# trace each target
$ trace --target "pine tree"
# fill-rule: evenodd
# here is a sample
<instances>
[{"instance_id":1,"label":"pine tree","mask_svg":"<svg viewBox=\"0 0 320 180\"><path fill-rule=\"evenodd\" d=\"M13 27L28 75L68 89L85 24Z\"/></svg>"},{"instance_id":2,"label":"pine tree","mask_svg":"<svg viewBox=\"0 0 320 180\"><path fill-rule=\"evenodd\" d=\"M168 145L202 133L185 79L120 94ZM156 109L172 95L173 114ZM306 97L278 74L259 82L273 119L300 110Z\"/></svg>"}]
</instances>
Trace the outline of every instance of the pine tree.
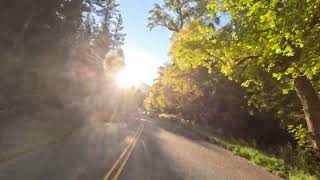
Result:
<instances>
[{"instance_id":1,"label":"pine tree","mask_svg":"<svg viewBox=\"0 0 320 180\"><path fill-rule=\"evenodd\" d=\"M101 9L97 11L98 14L102 16L103 16L103 21L102 26L105 27L109 27L110 30L110 27L113 23L113 21L116 16L119 12L119 10L117 9L119 5L116 1L117 0L108 0L106 1L100 1L96 2L96 5L100 7Z\"/></svg>"},{"instance_id":2,"label":"pine tree","mask_svg":"<svg viewBox=\"0 0 320 180\"><path fill-rule=\"evenodd\" d=\"M114 49L120 48L124 43L125 38L126 34L124 33L123 32L124 27L123 24L123 20L121 14L118 14L116 18L114 29L112 31L113 48Z\"/></svg>"}]
</instances>

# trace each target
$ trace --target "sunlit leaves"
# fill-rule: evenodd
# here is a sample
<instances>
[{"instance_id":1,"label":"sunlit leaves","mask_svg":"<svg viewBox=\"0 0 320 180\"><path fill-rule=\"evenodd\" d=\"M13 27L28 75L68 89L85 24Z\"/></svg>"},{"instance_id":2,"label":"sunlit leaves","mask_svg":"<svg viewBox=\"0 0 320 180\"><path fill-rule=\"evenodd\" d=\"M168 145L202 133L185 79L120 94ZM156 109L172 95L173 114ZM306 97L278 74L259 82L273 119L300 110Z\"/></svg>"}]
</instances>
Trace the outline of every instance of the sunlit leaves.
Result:
<instances>
[{"instance_id":1,"label":"sunlit leaves","mask_svg":"<svg viewBox=\"0 0 320 180\"><path fill-rule=\"evenodd\" d=\"M207 10L206 7L206 0L197 1L195 0L164 0L164 3L161 5L157 3L154 4L153 8L149 11L149 15L148 20L149 21L148 26L151 29L156 28L154 27L160 26L164 27L171 31L175 32L179 32L186 24L196 19L206 19Z\"/></svg>"},{"instance_id":2,"label":"sunlit leaves","mask_svg":"<svg viewBox=\"0 0 320 180\"><path fill-rule=\"evenodd\" d=\"M312 149L312 147L308 138L308 134L307 129L300 124L301 125L296 126L292 125L288 125L288 132L292 134L297 141L299 146L305 150L307 150L307 151Z\"/></svg>"},{"instance_id":3,"label":"sunlit leaves","mask_svg":"<svg viewBox=\"0 0 320 180\"><path fill-rule=\"evenodd\" d=\"M210 69L208 62L213 62L227 76L237 79L249 80L256 76L256 70L252 71L249 69L257 69L270 73L273 77L281 82L291 86L294 78L300 75L307 75L310 79L319 72L319 53L320 45L315 42L320 40L319 35L319 22L315 19L320 17L320 6L318 1L302 1L296 0L284 1L272 0L267 2L248 0L210 0L207 6L211 11L211 14L216 14L222 12L229 14L231 18L229 23L224 27L220 29L212 28L200 23L192 23L182 31L176 35L172 49L173 58L179 66L186 68L201 65L208 67ZM260 58L246 58L251 56L257 56Z\"/></svg>"},{"instance_id":4,"label":"sunlit leaves","mask_svg":"<svg viewBox=\"0 0 320 180\"><path fill-rule=\"evenodd\" d=\"M299 76L304 75L311 79L318 79L320 71L320 1L310 1L290 0L286 1L278 0L263 1L247 0L210 0L207 6L211 15L215 16L216 14L223 13L229 15L230 19L223 27L219 28L212 27L198 21L191 22L178 33L176 33L172 43L171 52L172 58L179 67L185 69L201 66L207 67L211 71L216 68L230 79L240 83L247 91L248 105L261 109L284 109L283 102L292 101L296 110L283 115L278 115L282 119L292 119L289 114L301 114L301 109L294 93L294 80Z\"/></svg>"},{"instance_id":5,"label":"sunlit leaves","mask_svg":"<svg viewBox=\"0 0 320 180\"><path fill-rule=\"evenodd\" d=\"M149 110L154 110L162 112L180 114L184 117L197 121L196 117L203 118L204 116L210 118L210 115L219 115L221 117L230 118L231 114L235 114L242 110L245 102L241 94L243 93L242 88L226 78L216 69L210 74L209 74L207 69L201 66L195 68L183 69L179 68L175 63L164 67L158 80L152 87L149 96L145 102L145 107ZM239 119L232 118L233 121L239 121ZM223 106L223 112L219 112Z\"/></svg>"}]
</instances>

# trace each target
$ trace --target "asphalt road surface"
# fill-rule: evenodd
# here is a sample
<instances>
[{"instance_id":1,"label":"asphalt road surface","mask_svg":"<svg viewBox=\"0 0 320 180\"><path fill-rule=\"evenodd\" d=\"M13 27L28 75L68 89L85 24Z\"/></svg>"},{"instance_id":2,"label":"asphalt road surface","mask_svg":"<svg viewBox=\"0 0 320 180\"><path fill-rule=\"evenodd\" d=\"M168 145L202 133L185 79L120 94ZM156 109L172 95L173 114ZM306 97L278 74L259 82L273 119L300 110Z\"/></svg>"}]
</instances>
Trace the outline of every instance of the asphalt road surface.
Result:
<instances>
[{"instance_id":1,"label":"asphalt road surface","mask_svg":"<svg viewBox=\"0 0 320 180\"><path fill-rule=\"evenodd\" d=\"M167 180L176 180L185 179L200 180L205 179L212 180L255 179L260 180L262 179L271 180L280 178L256 166L252 165L245 159L235 156L230 152L215 145L209 143L198 135L185 129L171 121L167 120L157 120L146 117L142 112L138 112L125 122L119 123L108 124L101 122L92 122L77 131L60 143L51 145L41 150L21 156L8 162L0 163L0 180L20 180L24 179L29 180L93 180L110 179L133 180L156 180L160 179Z\"/></svg>"}]
</instances>

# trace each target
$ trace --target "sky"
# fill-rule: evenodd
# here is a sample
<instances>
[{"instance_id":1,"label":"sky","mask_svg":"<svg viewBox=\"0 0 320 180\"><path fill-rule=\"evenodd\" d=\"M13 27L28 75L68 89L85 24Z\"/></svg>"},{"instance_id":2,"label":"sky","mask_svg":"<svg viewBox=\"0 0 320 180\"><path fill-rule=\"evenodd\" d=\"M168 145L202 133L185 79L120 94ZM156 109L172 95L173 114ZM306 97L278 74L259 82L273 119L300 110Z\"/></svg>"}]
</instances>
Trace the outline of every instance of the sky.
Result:
<instances>
[{"instance_id":1,"label":"sky","mask_svg":"<svg viewBox=\"0 0 320 180\"><path fill-rule=\"evenodd\" d=\"M125 55L125 62L128 70L123 76L132 74L131 75L135 74L135 79L131 80L136 82L138 81L144 83L151 84L153 80L156 76L158 67L165 63L169 61L168 55L170 44L170 39L171 33L164 28L158 27L151 31L147 28L148 20L148 12L153 6L153 4L157 2L161 4L161 0L119 0L120 7L119 8L123 17L124 25L124 31L127 35L123 47Z\"/></svg>"}]
</instances>

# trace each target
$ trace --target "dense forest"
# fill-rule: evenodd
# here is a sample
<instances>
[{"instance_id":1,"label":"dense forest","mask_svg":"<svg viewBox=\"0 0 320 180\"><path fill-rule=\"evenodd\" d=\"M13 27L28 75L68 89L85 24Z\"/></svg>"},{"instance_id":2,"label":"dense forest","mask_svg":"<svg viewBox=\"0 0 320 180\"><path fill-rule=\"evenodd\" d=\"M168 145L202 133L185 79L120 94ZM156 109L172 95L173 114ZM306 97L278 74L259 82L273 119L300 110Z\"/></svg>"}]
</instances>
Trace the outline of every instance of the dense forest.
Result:
<instances>
[{"instance_id":1,"label":"dense forest","mask_svg":"<svg viewBox=\"0 0 320 180\"><path fill-rule=\"evenodd\" d=\"M121 47L124 42L123 21L118 8L119 4L114 0L103 1L97 0L74 0L70 1L60 0L43 1L39 0L24 0L22 1L4 1L0 8L1 13L0 22L0 50L1 62L0 71L1 75L0 86L0 110L1 118L11 122L17 116L23 116L38 113L45 109L55 109L82 113L85 115L92 114L111 113L117 111L124 98L124 92L118 92L113 80L116 73L124 67L124 57ZM110 96L115 97L110 100Z\"/></svg>"},{"instance_id":2,"label":"dense forest","mask_svg":"<svg viewBox=\"0 0 320 180\"><path fill-rule=\"evenodd\" d=\"M319 174L320 120L319 80L320 60L320 1L280 0L261 1L257 0L164 0L162 4L155 4L149 13L149 28L164 27L172 32L170 55L172 61L159 69L159 75L152 86L148 97L144 103L147 110L151 112L173 114L179 119L186 119L197 125L218 129L226 136L247 141L255 141L250 144L263 150L268 149L272 154L277 154L289 164L300 167L308 172ZM291 153L279 153L279 148L284 148Z\"/></svg>"}]
</instances>

